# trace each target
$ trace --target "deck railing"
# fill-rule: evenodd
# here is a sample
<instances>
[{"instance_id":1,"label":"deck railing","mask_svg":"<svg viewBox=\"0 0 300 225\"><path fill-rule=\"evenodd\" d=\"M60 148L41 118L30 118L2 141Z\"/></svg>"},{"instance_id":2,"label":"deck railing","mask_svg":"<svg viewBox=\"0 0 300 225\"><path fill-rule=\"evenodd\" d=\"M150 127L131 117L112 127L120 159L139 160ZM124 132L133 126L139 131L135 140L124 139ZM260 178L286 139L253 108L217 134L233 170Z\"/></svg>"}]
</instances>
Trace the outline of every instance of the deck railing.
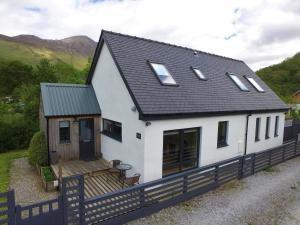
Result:
<instances>
[{"instance_id":1,"label":"deck railing","mask_svg":"<svg viewBox=\"0 0 300 225\"><path fill-rule=\"evenodd\" d=\"M16 225L51 224L54 222L59 225L74 224L86 225L87 224L122 224L132 220L146 216L172 205L189 199L195 196L200 195L216 188L223 184L236 179L241 179L251 175L264 169L300 155L300 142L294 141L290 141L278 147L256 153L249 154L245 156L240 156L199 168L190 170L154 181L138 185L118 191L86 199L84 197L84 176L73 176L64 178L61 187L61 195L55 199L26 206L15 206L13 190L6 193L0 193L0 224ZM25 217L20 214L25 212ZM45 206L49 210L44 210Z\"/></svg>"}]
</instances>

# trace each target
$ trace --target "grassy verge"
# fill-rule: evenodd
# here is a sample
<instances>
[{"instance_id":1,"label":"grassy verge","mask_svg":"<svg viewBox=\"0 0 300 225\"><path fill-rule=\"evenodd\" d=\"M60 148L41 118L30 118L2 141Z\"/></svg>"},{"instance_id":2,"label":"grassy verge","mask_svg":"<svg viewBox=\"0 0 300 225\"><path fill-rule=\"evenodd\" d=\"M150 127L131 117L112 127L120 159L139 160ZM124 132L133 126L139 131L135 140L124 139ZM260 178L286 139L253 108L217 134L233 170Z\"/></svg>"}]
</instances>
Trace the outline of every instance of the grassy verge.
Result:
<instances>
[{"instance_id":1,"label":"grassy verge","mask_svg":"<svg viewBox=\"0 0 300 225\"><path fill-rule=\"evenodd\" d=\"M11 164L11 162L15 159L25 157L27 157L27 150L14 150L12 151L7 152L3 153L0 153L0 192L4 192L8 190L9 180L9 172Z\"/></svg>"}]
</instances>

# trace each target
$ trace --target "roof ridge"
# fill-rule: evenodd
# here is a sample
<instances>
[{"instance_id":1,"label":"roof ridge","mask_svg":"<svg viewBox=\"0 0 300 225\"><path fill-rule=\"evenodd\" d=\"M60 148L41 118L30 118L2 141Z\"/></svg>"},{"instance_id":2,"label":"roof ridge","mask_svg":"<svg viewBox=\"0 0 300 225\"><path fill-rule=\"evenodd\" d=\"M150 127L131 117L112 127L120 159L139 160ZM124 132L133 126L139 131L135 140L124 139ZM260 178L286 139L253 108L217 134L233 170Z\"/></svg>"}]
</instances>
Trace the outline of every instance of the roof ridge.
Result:
<instances>
[{"instance_id":1,"label":"roof ridge","mask_svg":"<svg viewBox=\"0 0 300 225\"><path fill-rule=\"evenodd\" d=\"M60 87L76 87L87 88L91 86L91 85L82 84L78 84L64 83L40 83L41 86L45 86Z\"/></svg>"},{"instance_id":2,"label":"roof ridge","mask_svg":"<svg viewBox=\"0 0 300 225\"><path fill-rule=\"evenodd\" d=\"M236 61L244 63L244 61L242 60L232 58L224 56L211 53L191 48L178 45L164 42L151 39L147 38L139 37L131 35L119 33L119 32L110 31L106 30L102 30L103 33L108 33L121 36L137 39L146 41L156 43L170 46L184 49L198 52L199 53L200 53L213 56L222 58L234 61Z\"/></svg>"}]
</instances>

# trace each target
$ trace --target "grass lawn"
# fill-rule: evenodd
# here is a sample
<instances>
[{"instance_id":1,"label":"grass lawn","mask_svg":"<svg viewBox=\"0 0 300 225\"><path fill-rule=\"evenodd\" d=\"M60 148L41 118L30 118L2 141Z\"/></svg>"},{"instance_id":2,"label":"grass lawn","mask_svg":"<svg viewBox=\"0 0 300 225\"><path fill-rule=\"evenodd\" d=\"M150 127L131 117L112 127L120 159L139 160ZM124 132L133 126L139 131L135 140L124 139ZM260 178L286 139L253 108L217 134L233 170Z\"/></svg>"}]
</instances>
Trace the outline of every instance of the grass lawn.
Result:
<instances>
[{"instance_id":1,"label":"grass lawn","mask_svg":"<svg viewBox=\"0 0 300 225\"><path fill-rule=\"evenodd\" d=\"M25 157L27 157L27 150L12 150L4 153L0 153L0 192L4 192L8 190L9 178L9 172L11 164L11 162L15 159Z\"/></svg>"}]
</instances>

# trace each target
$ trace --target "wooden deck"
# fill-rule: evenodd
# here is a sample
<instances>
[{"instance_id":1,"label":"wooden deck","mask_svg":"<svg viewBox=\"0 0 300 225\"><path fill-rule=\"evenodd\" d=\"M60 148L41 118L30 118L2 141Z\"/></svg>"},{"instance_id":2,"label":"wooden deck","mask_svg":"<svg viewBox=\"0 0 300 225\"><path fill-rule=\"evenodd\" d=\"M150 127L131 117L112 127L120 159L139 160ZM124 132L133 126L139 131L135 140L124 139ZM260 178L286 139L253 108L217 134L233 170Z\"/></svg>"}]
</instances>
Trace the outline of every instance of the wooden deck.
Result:
<instances>
[{"instance_id":1,"label":"wooden deck","mask_svg":"<svg viewBox=\"0 0 300 225\"><path fill-rule=\"evenodd\" d=\"M98 159L93 161L71 160L73 161L62 162L62 177L66 177L74 175L78 175L80 174L84 175L84 186L85 198L88 198L105 194L106 193L113 192L128 187L125 183L123 187L123 183L118 176L109 174L108 175L107 171L109 167L109 163L104 159ZM59 175L59 168L58 164L54 165L51 165L52 169L58 179Z\"/></svg>"},{"instance_id":2,"label":"wooden deck","mask_svg":"<svg viewBox=\"0 0 300 225\"><path fill-rule=\"evenodd\" d=\"M73 175L78 175L82 174L84 175L95 172L99 172L107 170L109 167L109 162L102 158L100 159L95 160L91 161L75 160L73 160L60 163L62 164L62 177L67 177ZM54 164L56 165L51 165L52 169L55 174L55 175L58 179L59 175L59 168L58 164Z\"/></svg>"},{"instance_id":3,"label":"wooden deck","mask_svg":"<svg viewBox=\"0 0 300 225\"><path fill-rule=\"evenodd\" d=\"M113 192L128 187L125 183L123 187L123 184L117 176L108 174L107 173L104 173L100 174L88 176L85 176L84 188L85 192L85 198L88 198L105 194L106 193Z\"/></svg>"}]
</instances>

